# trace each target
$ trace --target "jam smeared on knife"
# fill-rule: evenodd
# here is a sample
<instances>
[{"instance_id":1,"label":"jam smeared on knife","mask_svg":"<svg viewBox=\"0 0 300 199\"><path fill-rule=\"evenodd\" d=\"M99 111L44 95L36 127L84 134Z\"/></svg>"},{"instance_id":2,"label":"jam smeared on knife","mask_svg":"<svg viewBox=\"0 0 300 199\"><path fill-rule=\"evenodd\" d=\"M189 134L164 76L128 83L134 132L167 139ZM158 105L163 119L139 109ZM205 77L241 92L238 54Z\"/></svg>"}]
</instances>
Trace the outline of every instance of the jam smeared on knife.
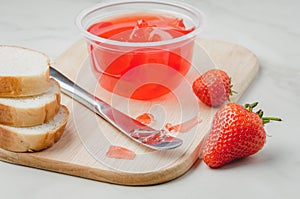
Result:
<instances>
[{"instance_id":1,"label":"jam smeared on knife","mask_svg":"<svg viewBox=\"0 0 300 199\"><path fill-rule=\"evenodd\" d=\"M164 130L159 130L161 131L156 131L158 132L154 133L150 136L149 136L142 140L143 143L148 144L158 144L164 141L166 141L167 136L168 138L167 134L168 132Z\"/></svg>"},{"instance_id":2,"label":"jam smeared on knife","mask_svg":"<svg viewBox=\"0 0 300 199\"><path fill-rule=\"evenodd\" d=\"M162 142L167 142L174 138L169 134L172 133L178 132L183 133L185 133L189 131L193 128L198 124L202 122L202 120L198 117L200 116L195 116L190 119L179 124L173 125L169 123L165 123L165 129L158 131L155 132L151 131L137 129L131 133L131 136L137 139L139 139L142 143L149 144L158 144ZM147 113L146 113L139 115L137 118L137 120L146 125L150 124L154 119L154 115Z\"/></svg>"},{"instance_id":3,"label":"jam smeared on knife","mask_svg":"<svg viewBox=\"0 0 300 199\"><path fill-rule=\"evenodd\" d=\"M132 160L134 159L136 155L135 152L132 151L124 147L111 145L109 149L106 154L106 157L110 158L121 159Z\"/></svg>"}]
</instances>

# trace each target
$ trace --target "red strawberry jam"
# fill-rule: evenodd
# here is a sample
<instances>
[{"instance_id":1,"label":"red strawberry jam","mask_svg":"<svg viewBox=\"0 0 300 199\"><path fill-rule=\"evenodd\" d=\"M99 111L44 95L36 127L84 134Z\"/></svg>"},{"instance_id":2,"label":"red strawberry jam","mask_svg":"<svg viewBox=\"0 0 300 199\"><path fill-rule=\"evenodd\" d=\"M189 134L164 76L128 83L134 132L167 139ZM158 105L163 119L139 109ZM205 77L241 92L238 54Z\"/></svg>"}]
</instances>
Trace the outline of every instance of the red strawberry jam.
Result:
<instances>
[{"instance_id":1,"label":"red strawberry jam","mask_svg":"<svg viewBox=\"0 0 300 199\"><path fill-rule=\"evenodd\" d=\"M179 124L173 125L169 123L166 123L165 128L170 132L178 132L183 133L187 132L193 128L198 124L202 122L202 120L197 116L194 117L184 122Z\"/></svg>"},{"instance_id":2,"label":"red strawberry jam","mask_svg":"<svg viewBox=\"0 0 300 199\"><path fill-rule=\"evenodd\" d=\"M150 125L154 120L154 116L152 114L148 113L144 113L136 117L136 120L145 125Z\"/></svg>"},{"instance_id":3,"label":"red strawberry jam","mask_svg":"<svg viewBox=\"0 0 300 199\"><path fill-rule=\"evenodd\" d=\"M124 147L111 145L109 149L106 154L106 157L110 158L121 159L133 160L135 158L136 154L132 151Z\"/></svg>"},{"instance_id":4,"label":"red strawberry jam","mask_svg":"<svg viewBox=\"0 0 300 199\"><path fill-rule=\"evenodd\" d=\"M92 43L89 48L94 72L97 76L102 87L111 92L127 97L144 100L152 99L168 93L177 86L188 71L190 67L190 61L192 57L193 43L193 39L190 38L169 44L160 45L159 42L166 41L183 36L193 31L195 28L186 29L183 20L179 18L157 14L150 14L140 13L138 14L122 15L105 19L90 26L87 30L91 33L103 39L107 39L114 41L122 42L121 44L116 43L98 42ZM131 44L143 42L141 45L133 46Z\"/></svg>"}]
</instances>

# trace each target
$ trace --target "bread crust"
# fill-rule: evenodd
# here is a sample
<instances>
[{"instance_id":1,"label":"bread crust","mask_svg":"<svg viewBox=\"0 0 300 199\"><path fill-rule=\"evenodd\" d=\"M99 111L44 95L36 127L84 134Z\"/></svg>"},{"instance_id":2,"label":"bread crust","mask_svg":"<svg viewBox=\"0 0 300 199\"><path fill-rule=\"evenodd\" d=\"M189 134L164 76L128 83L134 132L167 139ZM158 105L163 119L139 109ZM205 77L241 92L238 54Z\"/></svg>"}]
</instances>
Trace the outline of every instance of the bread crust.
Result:
<instances>
[{"instance_id":1,"label":"bread crust","mask_svg":"<svg viewBox=\"0 0 300 199\"><path fill-rule=\"evenodd\" d=\"M63 133L67 123L67 121L69 117L69 111L67 107L63 105L62 104L60 108L65 109L66 114L62 121L60 126L51 131L45 132L41 132L38 134L24 134L14 131L11 130L5 127L5 125L0 125L0 147L6 150L7 150L15 152L33 152L42 150L50 147L60 139Z\"/></svg>"},{"instance_id":2,"label":"bread crust","mask_svg":"<svg viewBox=\"0 0 300 199\"><path fill-rule=\"evenodd\" d=\"M45 54L41 52L26 48L15 46L0 45L0 49L2 47L9 47L22 49L34 52L34 53L38 53L45 57L47 61L47 67L43 73L38 75L26 76L1 76L0 74L0 97L25 97L43 94L44 93L48 91L50 87L49 77L50 71L49 66L50 68L50 61L49 57Z\"/></svg>"},{"instance_id":3,"label":"bread crust","mask_svg":"<svg viewBox=\"0 0 300 199\"><path fill-rule=\"evenodd\" d=\"M30 96L39 95L45 93L49 90L50 86L49 77L49 67L44 73L44 74L33 76L4 76L0 76L0 97L26 97Z\"/></svg>"},{"instance_id":4,"label":"bread crust","mask_svg":"<svg viewBox=\"0 0 300 199\"><path fill-rule=\"evenodd\" d=\"M50 79L56 84L54 85L58 88L58 92L55 95L52 101L50 101L41 106L36 107L32 108L25 108L15 107L0 103L0 124L1 124L18 127L28 127L42 124L51 120L58 113L60 106L61 97L60 90L60 86L57 81L54 80L54 79ZM22 98L19 99L22 100Z\"/></svg>"}]
</instances>

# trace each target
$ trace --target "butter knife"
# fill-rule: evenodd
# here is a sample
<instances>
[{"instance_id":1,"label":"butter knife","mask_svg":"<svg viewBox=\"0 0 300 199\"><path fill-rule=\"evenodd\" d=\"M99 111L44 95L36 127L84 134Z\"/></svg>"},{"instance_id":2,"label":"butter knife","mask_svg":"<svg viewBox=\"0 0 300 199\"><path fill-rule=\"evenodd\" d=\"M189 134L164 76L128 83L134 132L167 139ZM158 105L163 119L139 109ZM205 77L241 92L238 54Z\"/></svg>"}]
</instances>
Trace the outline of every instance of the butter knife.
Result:
<instances>
[{"instance_id":1,"label":"butter knife","mask_svg":"<svg viewBox=\"0 0 300 199\"><path fill-rule=\"evenodd\" d=\"M121 132L133 140L147 147L157 150L164 150L173 149L179 147L184 142L180 139L170 135L165 129L157 130L145 125L112 107L107 103L83 89L53 67L50 67L50 76L59 82L62 92L75 100L104 119Z\"/></svg>"}]
</instances>

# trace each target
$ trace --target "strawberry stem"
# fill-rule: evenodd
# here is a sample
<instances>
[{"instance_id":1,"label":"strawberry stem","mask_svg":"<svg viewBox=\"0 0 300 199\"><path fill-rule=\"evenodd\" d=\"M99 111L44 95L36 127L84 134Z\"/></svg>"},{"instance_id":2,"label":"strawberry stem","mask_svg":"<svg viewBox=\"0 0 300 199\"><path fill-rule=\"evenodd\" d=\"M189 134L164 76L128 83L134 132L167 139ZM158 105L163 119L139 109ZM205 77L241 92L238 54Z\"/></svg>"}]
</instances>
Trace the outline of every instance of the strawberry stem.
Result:
<instances>
[{"instance_id":1,"label":"strawberry stem","mask_svg":"<svg viewBox=\"0 0 300 199\"><path fill-rule=\"evenodd\" d=\"M259 115L259 116L262 120L263 124L266 124L270 122L271 121L282 121L282 119L281 118L271 117L263 117L264 112L261 109L259 110L255 113ZM246 104L244 105L246 109L250 112L252 112L254 107L256 107L258 104L258 102L255 102L251 104Z\"/></svg>"},{"instance_id":2,"label":"strawberry stem","mask_svg":"<svg viewBox=\"0 0 300 199\"><path fill-rule=\"evenodd\" d=\"M263 124L266 124L270 122L271 121L282 121L282 119L281 118L271 117L263 117L261 118L263 122Z\"/></svg>"},{"instance_id":3,"label":"strawberry stem","mask_svg":"<svg viewBox=\"0 0 300 199\"><path fill-rule=\"evenodd\" d=\"M236 94L239 93L233 90L232 89L233 85L232 82L232 78L231 77L229 78L230 82L230 89L229 96L232 96L234 94ZM230 101L230 97L228 99L229 103Z\"/></svg>"},{"instance_id":4,"label":"strawberry stem","mask_svg":"<svg viewBox=\"0 0 300 199\"><path fill-rule=\"evenodd\" d=\"M263 112L260 108L260 110L256 112L259 116L261 119L263 115Z\"/></svg>"},{"instance_id":5,"label":"strawberry stem","mask_svg":"<svg viewBox=\"0 0 300 199\"><path fill-rule=\"evenodd\" d=\"M249 112L252 112L253 108L257 106L258 104L258 102L255 102L251 104L245 104L245 108L248 109Z\"/></svg>"}]
</instances>

